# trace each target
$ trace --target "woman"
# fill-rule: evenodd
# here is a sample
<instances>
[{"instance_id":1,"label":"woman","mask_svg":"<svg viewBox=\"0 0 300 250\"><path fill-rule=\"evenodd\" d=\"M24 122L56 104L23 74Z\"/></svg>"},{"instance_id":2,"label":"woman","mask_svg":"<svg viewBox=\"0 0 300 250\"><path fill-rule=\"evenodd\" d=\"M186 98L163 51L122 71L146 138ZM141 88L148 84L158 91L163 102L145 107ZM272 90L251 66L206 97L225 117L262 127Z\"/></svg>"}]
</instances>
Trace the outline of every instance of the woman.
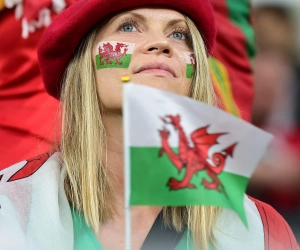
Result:
<instances>
[{"instance_id":1,"label":"woman","mask_svg":"<svg viewBox=\"0 0 300 250\"><path fill-rule=\"evenodd\" d=\"M190 97L214 105L214 96L207 62L215 37L215 27L213 13L209 1L205 0L140 1L130 0L123 2L115 0L82 1L73 5L56 18L41 40L39 51L39 59L41 71L48 93L53 96L61 99L63 112L62 123L62 135L60 144L63 187L72 211L72 220L74 228L74 249L124 249L124 234L125 230L124 219L122 116L122 107L121 76L128 75L135 82L155 87ZM132 230L132 249L141 249L147 240L149 231L162 210L164 223L178 231L191 233L193 241L188 241L187 233L182 235L176 249L185 249L188 243L190 248L203 249L214 247L225 249L242 249L245 245L250 249L263 249L264 244L262 223L250 200L247 200L246 210L251 221L251 230L247 230L233 212L213 207L133 207L131 220ZM186 77L186 63L184 54L193 52L197 63L194 76L190 79ZM61 213L70 217L70 208L61 209L61 204L66 204L65 196L59 192L59 201L58 212L53 216L48 215L47 220L61 218ZM57 153L48 159L44 157L41 161L46 162L40 170L36 165L34 177L49 165L57 167L60 159ZM132 49L131 61L126 68L118 68L125 61L118 61L118 56ZM65 249L70 246L61 237L59 242L47 242L57 249L61 246ZM45 244L36 237L31 237L33 243L39 242L46 249ZM99 54L109 56L99 62ZM69 224L65 223L63 227L67 232ZM49 232L55 231L51 226Z\"/></svg>"},{"instance_id":2,"label":"woman","mask_svg":"<svg viewBox=\"0 0 300 250\"><path fill-rule=\"evenodd\" d=\"M66 69L62 85L63 121L63 131L61 147L62 156L68 175L65 183L68 197L76 209L83 212L87 221L94 229L98 238L105 249L123 249L124 228L123 215L123 164L121 80L122 75L129 75L132 81L167 90L183 95L189 95L195 98L213 104L213 93L208 71L205 46L197 28L190 19L176 11L172 10L178 3L170 5L169 1L163 1L167 6L171 5L172 9L168 9L164 6L157 6L145 8L128 10L123 7L121 13L95 20L100 22L86 36L75 55ZM174 225L177 229L181 229L186 221L185 217L192 217L193 225L190 221L194 233L199 236L195 238L197 244L213 240L211 229L218 215L218 208L184 208L164 209L166 220L173 224L172 217L180 219ZM128 68L107 68L96 70L94 58L98 52L99 47L104 40L105 44L111 41L135 44L131 61ZM132 243L133 249L140 249L145 238L161 208L153 207L134 207L132 211ZM209 50L215 37L214 22L211 6L208 1L202 1L203 6L198 8L195 14L207 13L207 17L197 18L206 23L208 29L206 38L209 42L207 46ZM197 50L197 65L201 74L201 79L197 73L194 81L198 84L191 84L191 79L186 78L186 65L184 52L192 52L192 42ZM41 42L40 57L42 71L49 71L44 66L43 46L48 47L50 35L51 30ZM206 213L206 223L200 223L201 217L192 215ZM94 7L104 5L105 1L94 1L95 6L89 8L88 12ZM190 1L186 8L197 6L197 1ZM144 227L137 226L142 217ZM70 104L70 100L75 101L76 107ZM78 125L73 119L78 116ZM50 84L48 88L53 87L53 79ZM145 1L141 6L151 3ZM113 238L119 240L111 241L113 231ZM113 5L114 0L106 5ZM98 232L99 222L101 226ZM75 5L74 9L79 8Z\"/></svg>"},{"instance_id":3,"label":"woman","mask_svg":"<svg viewBox=\"0 0 300 250\"><path fill-rule=\"evenodd\" d=\"M85 101L81 104L77 101L78 107L72 107L70 111L66 105L64 112L64 122L67 126L63 133L62 146L62 152L66 167L70 173L66 183L69 197L74 202L78 201L76 207L85 212L87 220L96 231L99 221L103 223L99 232L98 237L105 249L123 249L122 245L117 241L112 242L106 231L112 231L117 234L114 238L123 240L123 231L120 231L120 224L123 224L123 163L121 84L120 80L122 75L129 75L133 81L168 90L184 95L197 95L201 94L205 97L199 98L212 102L211 84L208 80L208 73L207 62L198 64L202 69L206 68L205 75L198 88L202 86L204 90L195 92L190 86L191 80L187 78L185 70L186 64L183 52L192 50L189 29L183 15L175 11L167 9L158 9L154 7L127 11L101 22L97 27L86 39L86 43L81 44L87 50L85 51L88 63L94 63L91 59L91 54L98 50L97 45L102 41L115 41L135 43L132 59L128 69L106 69L96 70L96 80L98 89L92 84L91 89L85 90L89 100L92 91L95 95L92 106L98 108L97 91L101 102L100 110L95 110L91 117L98 119L102 116L102 122L95 120L93 127L89 120L85 128L83 123L77 132L70 127L76 126L69 115L77 111L81 114L88 114L90 110L82 110L81 106L86 109ZM159 212L162 208L144 207L133 208L132 235L133 246L139 249ZM95 165L95 171L88 175L96 177L95 186L85 191L91 195L84 201L80 189L87 185L83 183L76 183L75 178L83 178L75 175L73 170L78 169L78 165L85 166ZM67 100L85 99L79 96L74 98L74 94L81 94L74 88L77 66L67 67L63 91L62 102L67 105ZM91 159L79 148L70 149L70 144L78 145L83 138L85 143L93 143L94 145L84 145L83 151L90 147L95 159ZM199 34L196 41L200 51L199 58L206 58L204 45ZM187 213L185 209L176 209L179 211L172 211L177 217ZM97 163L102 160L102 155L107 155L107 162L103 163L102 170ZM110 177L101 181L101 185L97 184L98 174ZM142 216L145 228L135 227ZM90 135L83 136L81 133L89 128L93 128ZM94 83L93 78L83 82L77 81L79 84ZM207 209L208 215L216 213L214 208ZM194 32L198 33L196 28L189 19L190 25ZM206 223L211 224L216 216L211 216ZM93 68L91 64L88 75L93 76ZM82 59L78 57L72 61L79 64ZM176 225L179 230L184 225L180 222ZM197 227L195 234L201 235L199 231L200 227ZM79 150L81 152L74 157L73 154ZM94 211L85 209L92 206ZM212 238L210 231L206 237ZM86 173L86 166L81 170ZM79 122L87 118L81 117ZM78 138L73 136L79 132ZM89 159L96 163L88 163ZM98 157L94 151L99 151ZM110 217L114 219L107 222ZM102 145L100 151L98 145ZM85 181L91 181L90 177ZM85 70L82 74L87 74ZM108 170L106 166L111 166ZM72 188L75 192L71 193Z\"/></svg>"}]
</instances>

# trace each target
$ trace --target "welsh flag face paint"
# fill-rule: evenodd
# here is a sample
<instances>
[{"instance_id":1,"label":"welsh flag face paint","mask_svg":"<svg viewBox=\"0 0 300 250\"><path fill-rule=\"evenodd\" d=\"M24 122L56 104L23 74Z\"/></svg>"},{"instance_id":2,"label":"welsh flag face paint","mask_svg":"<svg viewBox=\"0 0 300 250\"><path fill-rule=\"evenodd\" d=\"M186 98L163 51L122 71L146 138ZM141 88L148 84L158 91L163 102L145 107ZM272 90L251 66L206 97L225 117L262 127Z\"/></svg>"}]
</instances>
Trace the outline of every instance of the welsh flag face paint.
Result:
<instances>
[{"instance_id":1,"label":"welsh flag face paint","mask_svg":"<svg viewBox=\"0 0 300 250\"><path fill-rule=\"evenodd\" d=\"M188 52L184 52L184 54L187 66L186 64L186 77L188 78L192 78L194 74L196 66L196 62L194 53Z\"/></svg>"},{"instance_id":2,"label":"welsh flag face paint","mask_svg":"<svg viewBox=\"0 0 300 250\"><path fill-rule=\"evenodd\" d=\"M131 60L132 55L135 45L135 43L131 43L114 41L103 41L99 43L98 43L96 51L96 68L98 69L109 68L128 68L129 65Z\"/></svg>"}]
</instances>

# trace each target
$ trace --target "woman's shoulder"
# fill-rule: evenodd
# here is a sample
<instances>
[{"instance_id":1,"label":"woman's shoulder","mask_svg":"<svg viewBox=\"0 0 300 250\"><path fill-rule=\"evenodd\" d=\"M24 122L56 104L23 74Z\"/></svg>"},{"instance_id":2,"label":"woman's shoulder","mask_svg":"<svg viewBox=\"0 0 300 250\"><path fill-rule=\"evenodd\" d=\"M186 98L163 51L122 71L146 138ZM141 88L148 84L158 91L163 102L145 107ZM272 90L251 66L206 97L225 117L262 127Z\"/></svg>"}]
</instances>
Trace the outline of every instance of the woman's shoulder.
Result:
<instances>
[{"instance_id":1,"label":"woman's shoulder","mask_svg":"<svg viewBox=\"0 0 300 250\"><path fill-rule=\"evenodd\" d=\"M249 196L249 198L255 205L258 211L263 225L264 233L265 249L299 249L299 246L292 231L290 227L283 217L271 206L268 204Z\"/></svg>"},{"instance_id":2,"label":"woman's shoulder","mask_svg":"<svg viewBox=\"0 0 300 250\"><path fill-rule=\"evenodd\" d=\"M267 249L286 250L284 249L294 250L299 249L297 242L288 224L278 212L269 205L251 197L245 195L244 202L244 206L248 223L248 227L246 227L236 213L228 209L223 209L222 214L221 214L216 227L215 234L217 242L217 246L220 246L220 249ZM228 246L228 248L224 248L224 246Z\"/></svg>"},{"instance_id":3,"label":"woman's shoulder","mask_svg":"<svg viewBox=\"0 0 300 250\"><path fill-rule=\"evenodd\" d=\"M0 235L1 249L61 249L73 249L73 231L72 218L69 205L64 190L63 179L64 181L64 172L61 166L60 155L58 152L51 155L47 154L41 155L33 158L13 165L0 171L0 227L2 230Z\"/></svg>"}]
</instances>

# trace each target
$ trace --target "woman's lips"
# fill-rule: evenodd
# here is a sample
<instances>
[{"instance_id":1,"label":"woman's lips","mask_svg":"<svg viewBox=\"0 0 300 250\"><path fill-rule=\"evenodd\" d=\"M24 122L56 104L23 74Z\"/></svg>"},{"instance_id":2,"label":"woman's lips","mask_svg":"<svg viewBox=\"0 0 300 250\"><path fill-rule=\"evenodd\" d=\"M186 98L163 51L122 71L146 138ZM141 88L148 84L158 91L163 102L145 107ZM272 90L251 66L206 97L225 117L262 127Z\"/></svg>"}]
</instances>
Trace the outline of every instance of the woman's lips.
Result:
<instances>
[{"instance_id":1,"label":"woman's lips","mask_svg":"<svg viewBox=\"0 0 300 250\"><path fill-rule=\"evenodd\" d=\"M165 76L176 77L175 73L167 64L161 63L150 63L142 66L137 70L136 74L151 74L161 76Z\"/></svg>"},{"instance_id":2,"label":"woman's lips","mask_svg":"<svg viewBox=\"0 0 300 250\"><path fill-rule=\"evenodd\" d=\"M145 69L147 70L143 70L138 73L141 74L149 74L158 75L169 76L174 77L173 74L168 71L160 69Z\"/></svg>"}]
</instances>

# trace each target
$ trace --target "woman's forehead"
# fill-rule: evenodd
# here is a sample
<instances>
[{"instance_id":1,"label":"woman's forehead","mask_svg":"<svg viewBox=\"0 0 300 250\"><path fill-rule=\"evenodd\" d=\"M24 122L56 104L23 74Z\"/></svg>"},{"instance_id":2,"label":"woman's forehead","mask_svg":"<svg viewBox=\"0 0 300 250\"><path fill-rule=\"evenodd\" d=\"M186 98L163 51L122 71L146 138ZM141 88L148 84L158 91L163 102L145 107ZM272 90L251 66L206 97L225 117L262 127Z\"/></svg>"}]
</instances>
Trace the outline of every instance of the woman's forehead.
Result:
<instances>
[{"instance_id":1,"label":"woman's forehead","mask_svg":"<svg viewBox=\"0 0 300 250\"><path fill-rule=\"evenodd\" d=\"M158 6L150 6L152 7L147 7L131 9L130 10L119 13L112 17L111 20L112 21L121 17L125 15L131 15L136 17L144 21L155 19L155 20L160 21L180 20L180 19L184 21L185 19L184 15L181 13L175 10Z\"/></svg>"}]
</instances>

